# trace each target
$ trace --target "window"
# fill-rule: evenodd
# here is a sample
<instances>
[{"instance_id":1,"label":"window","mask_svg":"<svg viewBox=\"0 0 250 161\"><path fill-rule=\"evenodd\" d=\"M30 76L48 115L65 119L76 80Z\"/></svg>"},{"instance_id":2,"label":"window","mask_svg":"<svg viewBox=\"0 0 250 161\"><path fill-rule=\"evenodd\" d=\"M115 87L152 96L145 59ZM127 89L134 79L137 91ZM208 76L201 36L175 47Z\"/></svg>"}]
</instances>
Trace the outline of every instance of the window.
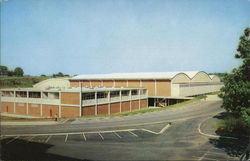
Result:
<instances>
[{"instance_id":1,"label":"window","mask_svg":"<svg viewBox=\"0 0 250 161\"><path fill-rule=\"evenodd\" d=\"M13 97L14 95L12 91L2 91L1 96L4 97Z\"/></svg>"},{"instance_id":2,"label":"window","mask_svg":"<svg viewBox=\"0 0 250 161\"><path fill-rule=\"evenodd\" d=\"M82 93L82 100L86 100L95 99L95 93L93 92L91 93Z\"/></svg>"},{"instance_id":3,"label":"window","mask_svg":"<svg viewBox=\"0 0 250 161\"><path fill-rule=\"evenodd\" d=\"M97 94L97 98L107 98L108 93L106 92L98 92Z\"/></svg>"},{"instance_id":4,"label":"window","mask_svg":"<svg viewBox=\"0 0 250 161\"><path fill-rule=\"evenodd\" d=\"M41 93L39 92L29 92L29 98L41 98Z\"/></svg>"},{"instance_id":5,"label":"window","mask_svg":"<svg viewBox=\"0 0 250 161\"><path fill-rule=\"evenodd\" d=\"M16 91L16 97L27 97L27 92L25 91Z\"/></svg>"},{"instance_id":6,"label":"window","mask_svg":"<svg viewBox=\"0 0 250 161\"><path fill-rule=\"evenodd\" d=\"M110 93L110 97L119 97L120 95L120 91L111 91Z\"/></svg>"},{"instance_id":7,"label":"window","mask_svg":"<svg viewBox=\"0 0 250 161\"><path fill-rule=\"evenodd\" d=\"M133 90L131 91L132 95L138 95L138 90Z\"/></svg>"},{"instance_id":8,"label":"window","mask_svg":"<svg viewBox=\"0 0 250 161\"><path fill-rule=\"evenodd\" d=\"M126 91L122 91L122 96L129 96L129 91L128 90Z\"/></svg>"},{"instance_id":9,"label":"window","mask_svg":"<svg viewBox=\"0 0 250 161\"><path fill-rule=\"evenodd\" d=\"M146 89L142 89L140 94L142 95L146 95Z\"/></svg>"}]
</instances>

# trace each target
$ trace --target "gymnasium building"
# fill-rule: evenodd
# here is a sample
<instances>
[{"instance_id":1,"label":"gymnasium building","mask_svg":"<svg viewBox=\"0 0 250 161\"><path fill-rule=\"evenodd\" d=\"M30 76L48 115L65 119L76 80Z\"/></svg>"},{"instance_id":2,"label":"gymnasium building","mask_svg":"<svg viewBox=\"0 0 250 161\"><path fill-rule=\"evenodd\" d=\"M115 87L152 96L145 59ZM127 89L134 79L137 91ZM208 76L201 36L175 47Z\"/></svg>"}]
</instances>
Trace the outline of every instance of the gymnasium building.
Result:
<instances>
[{"instance_id":1,"label":"gymnasium building","mask_svg":"<svg viewBox=\"0 0 250 161\"><path fill-rule=\"evenodd\" d=\"M192 98L195 96L218 91L223 85L218 76L210 75L202 71L193 71L191 72L176 72L142 73L124 73L79 75L68 79L53 78L41 82L37 84L32 88L26 88L4 89L1 90L1 112L23 115L28 115L42 117L70 117L94 115L106 115L143 109L152 106L159 107L166 106L184 101Z\"/></svg>"}]
</instances>

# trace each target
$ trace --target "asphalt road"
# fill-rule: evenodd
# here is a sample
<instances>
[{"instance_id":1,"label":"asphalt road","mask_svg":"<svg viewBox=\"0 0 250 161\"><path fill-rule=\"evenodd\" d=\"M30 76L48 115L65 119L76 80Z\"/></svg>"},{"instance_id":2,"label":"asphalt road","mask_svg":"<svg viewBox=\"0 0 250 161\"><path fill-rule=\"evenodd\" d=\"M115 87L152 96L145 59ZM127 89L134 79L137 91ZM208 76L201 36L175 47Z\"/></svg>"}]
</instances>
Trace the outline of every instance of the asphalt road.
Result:
<instances>
[{"instance_id":1,"label":"asphalt road","mask_svg":"<svg viewBox=\"0 0 250 161\"><path fill-rule=\"evenodd\" d=\"M212 139L200 134L197 129L201 121L210 116L213 116L222 111L221 107L221 101L200 101L182 107L161 111L132 116L111 118L83 119L68 120L59 125L35 126L1 126L1 134L4 135L1 139L1 158L4 160L94 160L200 160L238 160L238 158L231 155L227 152L223 146L217 146L216 139ZM224 140L220 145L227 145L228 140Z\"/></svg>"}]
</instances>

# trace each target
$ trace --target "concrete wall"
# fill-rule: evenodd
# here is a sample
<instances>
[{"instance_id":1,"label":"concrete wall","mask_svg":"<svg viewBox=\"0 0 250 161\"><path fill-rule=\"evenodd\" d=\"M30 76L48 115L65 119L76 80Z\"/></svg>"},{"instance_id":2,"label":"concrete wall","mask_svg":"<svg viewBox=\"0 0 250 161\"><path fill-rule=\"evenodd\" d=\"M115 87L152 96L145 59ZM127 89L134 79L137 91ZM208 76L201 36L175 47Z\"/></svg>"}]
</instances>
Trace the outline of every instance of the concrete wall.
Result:
<instances>
[{"instance_id":1,"label":"concrete wall","mask_svg":"<svg viewBox=\"0 0 250 161\"><path fill-rule=\"evenodd\" d=\"M190 86L189 88L188 84L186 87L180 87L183 85L179 84L172 84L172 92L171 94L174 98L174 96L178 97L182 97L198 95L214 92L219 91L222 86L223 88L223 84L207 85Z\"/></svg>"}]
</instances>

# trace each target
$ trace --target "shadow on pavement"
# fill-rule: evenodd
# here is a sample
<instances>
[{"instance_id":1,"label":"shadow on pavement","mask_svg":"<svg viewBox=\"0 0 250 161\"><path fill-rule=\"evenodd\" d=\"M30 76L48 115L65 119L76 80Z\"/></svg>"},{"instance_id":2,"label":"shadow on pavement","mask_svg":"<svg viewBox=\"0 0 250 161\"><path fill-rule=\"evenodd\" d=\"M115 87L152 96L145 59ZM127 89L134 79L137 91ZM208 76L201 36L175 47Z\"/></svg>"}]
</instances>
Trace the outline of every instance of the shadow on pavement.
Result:
<instances>
[{"instance_id":1,"label":"shadow on pavement","mask_svg":"<svg viewBox=\"0 0 250 161\"><path fill-rule=\"evenodd\" d=\"M33 160L39 161L37 160L46 161L60 161L66 161L64 160L71 161L81 161L79 160L81 159L77 159L69 157L59 155L55 154L51 154L47 152L48 149L52 147L53 147L53 145L40 143L34 142L27 142L26 140L18 139L12 142L9 142L9 141L14 138L7 138L9 139L5 139L1 140L1 148L0 146L1 152L1 158L0 160L23 160L27 161L30 160L35 161ZM87 160L81 160L82 161L89 161Z\"/></svg>"},{"instance_id":2,"label":"shadow on pavement","mask_svg":"<svg viewBox=\"0 0 250 161\"><path fill-rule=\"evenodd\" d=\"M224 150L229 156L234 157L240 157L240 155L242 155L245 150L250 142L249 138L245 137L241 137L238 135L232 134L234 133L229 133L219 129L218 129L215 131L217 135L222 136L236 137L235 138L235 139L226 138L222 137L220 137L217 139L212 139L214 138L209 139L209 142L212 144L217 148ZM217 120L223 119L228 116L227 112L223 112L213 117L214 118L219 119Z\"/></svg>"},{"instance_id":3,"label":"shadow on pavement","mask_svg":"<svg viewBox=\"0 0 250 161\"><path fill-rule=\"evenodd\" d=\"M221 138L217 139L209 139L209 142L215 146L217 148L224 150L229 156L234 157L240 157L243 153L247 147L248 143L249 145L249 140L245 139L228 139L219 137Z\"/></svg>"}]
</instances>

